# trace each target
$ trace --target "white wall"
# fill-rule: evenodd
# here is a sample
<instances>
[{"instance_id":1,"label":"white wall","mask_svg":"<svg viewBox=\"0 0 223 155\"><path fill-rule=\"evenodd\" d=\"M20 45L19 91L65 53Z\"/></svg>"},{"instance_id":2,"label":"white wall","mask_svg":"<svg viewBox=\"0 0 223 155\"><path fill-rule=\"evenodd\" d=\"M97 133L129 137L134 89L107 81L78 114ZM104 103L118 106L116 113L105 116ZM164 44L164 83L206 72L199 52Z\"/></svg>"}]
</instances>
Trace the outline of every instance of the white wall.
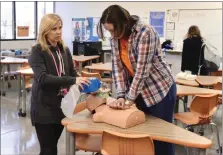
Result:
<instances>
[{"instance_id":1,"label":"white wall","mask_svg":"<svg viewBox=\"0 0 223 155\"><path fill-rule=\"evenodd\" d=\"M63 31L63 37L65 42L72 52L72 42L71 19L75 17L95 17L100 17L104 9L110 5L114 4L118 4L127 9L131 14L135 14L140 16L144 16L150 11L165 11L168 9L201 9L218 8L222 8L222 3L220 2L55 2L55 12L61 16L63 20L64 24ZM34 42L35 41L1 41L1 49L20 48L26 48L30 49L30 48Z\"/></svg>"},{"instance_id":2,"label":"white wall","mask_svg":"<svg viewBox=\"0 0 223 155\"><path fill-rule=\"evenodd\" d=\"M125 8L131 13L129 14L136 14L134 15L144 16L150 12L148 11L165 11L169 9L203 9L218 8L222 8L222 3L220 2L56 2L55 6L55 10L57 14L59 14L62 18L64 23L63 30L63 37L65 42L72 52L72 33L71 28L72 24L71 19L75 17L100 17L104 9L105 9L110 5L116 4L120 5Z\"/></svg>"}]
</instances>

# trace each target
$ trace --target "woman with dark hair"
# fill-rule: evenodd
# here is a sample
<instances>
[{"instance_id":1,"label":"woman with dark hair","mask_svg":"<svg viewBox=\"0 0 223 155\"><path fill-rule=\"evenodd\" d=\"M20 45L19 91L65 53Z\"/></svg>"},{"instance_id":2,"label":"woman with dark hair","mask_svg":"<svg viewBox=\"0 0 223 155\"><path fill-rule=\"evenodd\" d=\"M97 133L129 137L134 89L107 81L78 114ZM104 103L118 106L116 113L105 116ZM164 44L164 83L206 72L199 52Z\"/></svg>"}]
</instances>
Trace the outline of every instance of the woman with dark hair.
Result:
<instances>
[{"instance_id":1,"label":"woman with dark hair","mask_svg":"<svg viewBox=\"0 0 223 155\"><path fill-rule=\"evenodd\" d=\"M191 71L191 73L196 75L198 74L199 66L203 64L204 58L204 52L202 48L202 37L199 29L198 26L192 25L188 30L188 31L186 35L186 39L184 41L183 45L182 58L181 71ZM200 74L203 75L207 75L208 73L204 67L201 67Z\"/></svg>"},{"instance_id":2,"label":"woman with dark hair","mask_svg":"<svg viewBox=\"0 0 223 155\"><path fill-rule=\"evenodd\" d=\"M108 106L112 108L119 109L129 108L132 104L136 104L137 108L145 112L146 113L162 119L171 123L173 119L173 112L176 99L176 85L169 66L162 56L161 46L158 34L152 27L141 22L137 16L131 16L127 10L117 5L113 5L105 9L98 25L98 34L100 38L104 39L104 28L111 33L112 39L111 38L112 54L112 69L113 79L116 87L117 95L117 100ZM156 155L174 155L174 148L172 144L162 142L154 141Z\"/></svg>"}]
</instances>

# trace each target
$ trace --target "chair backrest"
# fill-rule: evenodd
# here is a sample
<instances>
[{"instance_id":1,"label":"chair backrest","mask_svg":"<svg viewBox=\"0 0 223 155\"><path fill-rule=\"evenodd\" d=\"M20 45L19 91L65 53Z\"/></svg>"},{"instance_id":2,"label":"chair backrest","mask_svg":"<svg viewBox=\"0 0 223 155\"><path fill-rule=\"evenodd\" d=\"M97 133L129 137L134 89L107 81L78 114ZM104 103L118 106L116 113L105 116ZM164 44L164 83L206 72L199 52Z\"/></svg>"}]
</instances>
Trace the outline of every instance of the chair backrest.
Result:
<instances>
[{"instance_id":1,"label":"chair backrest","mask_svg":"<svg viewBox=\"0 0 223 155\"><path fill-rule=\"evenodd\" d=\"M222 76L222 71L218 71L216 72L211 72L211 76Z\"/></svg>"},{"instance_id":2,"label":"chair backrest","mask_svg":"<svg viewBox=\"0 0 223 155\"><path fill-rule=\"evenodd\" d=\"M191 112L196 114L198 116L203 119L211 117L215 112L217 110L218 102L218 94L212 94L208 95L196 95L192 101L190 108L190 110Z\"/></svg>"},{"instance_id":3,"label":"chair backrest","mask_svg":"<svg viewBox=\"0 0 223 155\"><path fill-rule=\"evenodd\" d=\"M102 144L101 153L104 155L155 155L154 146L153 140L151 139L149 135L133 134L128 134L120 133L109 131L104 131L102 135Z\"/></svg>"},{"instance_id":4,"label":"chair backrest","mask_svg":"<svg viewBox=\"0 0 223 155\"><path fill-rule=\"evenodd\" d=\"M99 73L93 73L82 71L81 74L82 77L97 77L100 81L101 79L101 77Z\"/></svg>"},{"instance_id":5,"label":"chair backrest","mask_svg":"<svg viewBox=\"0 0 223 155\"><path fill-rule=\"evenodd\" d=\"M213 86L213 89L218 90L222 90L222 83L219 82Z\"/></svg>"}]
</instances>

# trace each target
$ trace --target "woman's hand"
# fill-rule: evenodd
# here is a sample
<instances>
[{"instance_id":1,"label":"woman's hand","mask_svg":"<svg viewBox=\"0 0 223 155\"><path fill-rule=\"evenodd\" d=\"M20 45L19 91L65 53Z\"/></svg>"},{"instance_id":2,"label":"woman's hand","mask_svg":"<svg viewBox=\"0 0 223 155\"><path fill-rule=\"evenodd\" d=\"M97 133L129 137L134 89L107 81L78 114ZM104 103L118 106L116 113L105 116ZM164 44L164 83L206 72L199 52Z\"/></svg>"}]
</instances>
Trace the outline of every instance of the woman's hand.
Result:
<instances>
[{"instance_id":1,"label":"woman's hand","mask_svg":"<svg viewBox=\"0 0 223 155\"><path fill-rule=\"evenodd\" d=\"M91 83L89 79L85 77L76 77L76 85L80 86L82 90L84 89L82 85L83 84L90 86L88 85Z\"/></svg>"},{"instance_id":2,"label":"woman's hand","mask_svg":"<svg viewBox=\"0 0 223 155\"><path fill-rule=\"evenodd\" d=\"M131 107L125 104L125 99L124 98L120 98L114 101L107 105L110 107L116 109L127 109Z\"/></svg>"}]
</instances>

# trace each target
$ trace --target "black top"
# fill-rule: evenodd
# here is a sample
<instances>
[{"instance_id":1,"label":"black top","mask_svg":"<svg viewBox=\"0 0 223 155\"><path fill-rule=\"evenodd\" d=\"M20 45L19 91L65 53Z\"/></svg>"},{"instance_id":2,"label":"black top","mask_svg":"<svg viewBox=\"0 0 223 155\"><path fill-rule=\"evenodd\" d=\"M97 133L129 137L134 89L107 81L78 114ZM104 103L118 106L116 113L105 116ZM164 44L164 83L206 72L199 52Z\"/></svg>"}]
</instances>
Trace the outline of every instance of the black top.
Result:
<instances>
[{"instance_id":1,"label":"black top","mask_svg":"<svg viewBox=\"0 0 223 155\"><path fill-rule=\"evenodd\" d=\"M62 97L57 95L61 88L68 88L76 82L77 73L74 69L72 57L68 48L66 48L66 51L63 50L62 45L60 45L56 48L50 45L49 46L50 49L55 58L56 62L59 68L59 60L57 55L56 50L60 49L64 64L65 75L61 77L58 76L54 62L52 57L49 52L42 50L41 46L37 44L32 49L31 54L29 58L29 63L34 73L34 82L32 87L31 104L31 119L33 126L35 123L46 124L53 123L60 124L62 119L66 116L62 113L61 105Z\"/></svg>"},{"instance_id":2,"label":"black top","mask_svg":"<svg viewBox=\"0 0 223 155\"><path fill-rule=\"evenodd\" d=\"M203 48L201 52L202 40L202 38L200 37L195 36L190 38L185 39L183 45L182 58L181 71L186 71L184 70L191 71L193 75L194 74L196 75L198 74L199 58L201 53L201 64L203 64L204 58L204 53ZM201 75L206 75L207 73L205 69L205 68L202 67L201 70Z\"/></svg>"}]
</instances>

